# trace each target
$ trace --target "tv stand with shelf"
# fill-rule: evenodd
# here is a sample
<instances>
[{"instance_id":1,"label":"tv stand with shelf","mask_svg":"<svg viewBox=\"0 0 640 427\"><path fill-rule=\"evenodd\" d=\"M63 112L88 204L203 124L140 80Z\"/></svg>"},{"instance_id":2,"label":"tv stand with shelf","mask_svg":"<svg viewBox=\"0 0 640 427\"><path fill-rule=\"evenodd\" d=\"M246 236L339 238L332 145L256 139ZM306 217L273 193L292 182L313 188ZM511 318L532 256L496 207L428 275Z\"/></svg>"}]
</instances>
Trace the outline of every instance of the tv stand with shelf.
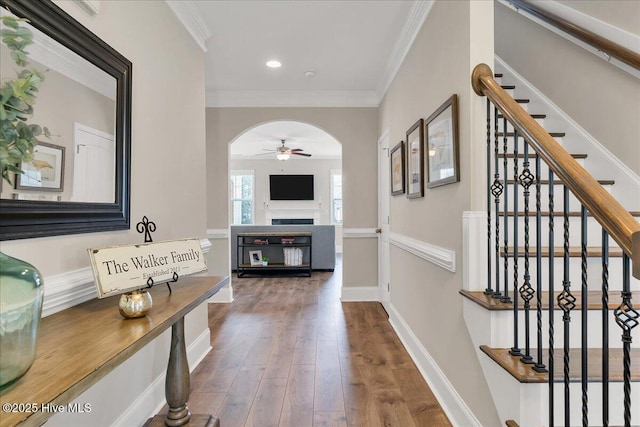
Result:
<instances>
[{"instance_id":1,"label":"tv stand with shelf","mask_svg":"<svg viewBox=\"0 0 640 427\"><path fill-rule=\"evenodd\" d=\"M311 277L312 273L312 253L311 249L312 241L312 232L289 232L285 231L279 232L274 231L272 232L246 232L237 234L237 275L239 278L249 274L254 274L265 273L269 271L294 272L301 272ZM303 256L302 263L298 265L289 265L284 262L284 248L299 248L303 250ZM269 256L270 260L267 265L252 265L249 256L249 250L262 250L264 256Z\"/></svg>"}]
</instances>

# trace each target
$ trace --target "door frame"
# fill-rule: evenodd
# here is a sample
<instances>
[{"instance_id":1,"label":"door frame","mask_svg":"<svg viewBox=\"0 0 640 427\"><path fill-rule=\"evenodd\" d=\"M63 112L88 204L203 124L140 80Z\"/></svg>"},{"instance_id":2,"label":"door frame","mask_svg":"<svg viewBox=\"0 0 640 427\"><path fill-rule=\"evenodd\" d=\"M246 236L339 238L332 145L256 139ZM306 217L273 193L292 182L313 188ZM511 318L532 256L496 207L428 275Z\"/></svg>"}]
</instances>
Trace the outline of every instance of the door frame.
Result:
<instances>
[{"instance_id":1,"label":"door frame","mask_svg":"<svg viewBox=\"0 0 640 427\"><path fill-rule=\"evenodd\" d=\"M389 240L390 224L390 166L389 161L390 139L390 131L387 127L378 139L378 231L378 293L379 301L386 306L390 301L390 244Z\"/></svg>"}]
</instances>

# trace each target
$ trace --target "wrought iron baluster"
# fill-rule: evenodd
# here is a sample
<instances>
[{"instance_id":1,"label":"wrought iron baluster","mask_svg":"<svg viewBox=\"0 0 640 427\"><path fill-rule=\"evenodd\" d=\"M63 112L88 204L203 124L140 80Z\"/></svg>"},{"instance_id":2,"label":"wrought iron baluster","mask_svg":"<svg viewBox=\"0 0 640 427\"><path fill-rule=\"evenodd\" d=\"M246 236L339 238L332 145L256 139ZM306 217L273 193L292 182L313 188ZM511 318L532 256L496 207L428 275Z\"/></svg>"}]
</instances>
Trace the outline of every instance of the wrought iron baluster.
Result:
<instances>
[{"instance_id":1,"label":"wrought iron baluster","mask_svg":"<svg viewBox=\"0 0 640 427\"><path fill-rule=\"evenodd\" d=\"M530 301L533 297L535 293L530 283L530 274L529 249L530 251L529 234L530 230L529 225L529 201L530 193L529 189L535 178L530 171L529 154L529 146L526 140L524 140L524 155L523 170L518 179L523 188L524 204L524 283L520 288L519 292L524 302L525 340L525 353L521 361L528 364L534 363L530 350Z\"/></svg>"},{"instance_id":2,"label":"wrought iron baluster","mask_svg":"<svg viewBox=\"0 0 640 427\"><path fill-rule=\"evenodd\" d=\"M543 348L542 325L542 235L541 190L541 163L540 156L535 156L535 163L536 187L536 304L537 326L537 360L532 370L540 373L544 373L548 372L543 361Z\"/></svg>"},{"instance_id":3,"label":"wrought iron baluster","mask_svg":"<svg viewBox=\"0 0 640 427\"><path fill-rule=\"evenodd\" d=\"M494 298L498 298L502 296L500 289L500 271L499 267L500 255L500 223L499 219L500 205L500 197L504 190L504 185L500 179L499 168L499 143L498 132L499 128L498 109L494 106L494 181L491 187L491 192L494 197L495 209L495 250L494 254L495 258L495 289L493 293Z\"/></svg>"},{"instance_id":4,"label":"wrought iron baluster","mask_svg":"<svg viewBox=\"0 0 640 427\"><path fill-rule=\"evenodd\" d=\"M569 262L570 258L569 237L569 189L565 184L563 193L564 222L564 244L563 259L564 263L563 288L562 292L558 296L558 305L563 311L564 338L563 353L564 383L564 411L565 425L570 427L570 412L569 408L570 404L570 371L569 364L570 360L569 351L569 334L570 336L569 328L571 317L570 312L575 306L576 297L571 293L570 286ZM551 246L550 251L555 250Z\"/></svg>"},{"instance_id":5,"label":"wrought iron baluster","mask_svg":"<svg viewBox=\"0 0 640 427\"><path fill-rule=\"evenodd\" d=\"M508 193L507 189L508 163L508 158L507 154L508 150L507 123L506 118L503 118L503 174L504 200L503 214L504 216L504 228L503 232L504 236L504 261L503 259L504 267L504 293L500 300L504 303L509 303L512 301L509 297L508 285L509 281L508 272L508 257L509 253L508 240Z\"/></svg>"},{"instance_id":6,"label":"wrought iron baluster","mask_svg":"<svg viewBox=\"0 0 640 427\"><path fill-rule=\"evenodd\" d=\"M491 104L489 99L487 99L486 118L487 126L486 124L487 140L486 165L487 171L487 229L487 286L484 292L485 294L490 296L494 294L491 283L492 279L491 264L491 238L492 234L491 229L491 193L492 195L491 186Z\"/></svg>"},{"instance_id":7,"label":"wrought iron baluster","mask_svg":"<svg viewBox=\"0 0 640 427\"><path fill-rule=\"evenodd\" d=\"M608 427L609 423L609 349L608 318L609 314L608 303L609 273L608 269L609 261L609 237L607 232L603 227L602 232L602 335L602 386L603 388L602 393L603 397L602 404L602 413L603 427Z\"/></svg>"},{"instance_id":8,"label":"wrought iron baluster","mask_svg":"<svg viewBox=\"0 0 640 427\"><path fill-rule=\"evenodd\" d=\"M621 305L613 311L617 323L623 331L622 335L623 349L623 378L624 400L624 423L625 427L631 427L631 402L630 398L631 390L631 376L630 355L632 339L631 330L639 324L640 314L633 308L631 300L632 296L630 288L630 257L624 252L622 261L623 263L623 289L621 293L622 299Z\"/></svg>"},{"instance_id":9,"label":"wrought iron baluster","mask_svg":"<svg viewBox=\"0 0 640 427\"><path fill-rule=\"evenodd\" d=\"M523 356L518 344L519 327L518 325L519 321L518 316L519 307L518 302L518 265L519 247L518 230L519 226L518 221L518 172L518 132L514 128L513 139L514 143L513 156L513 219L513 277L513 327L514 333L513 346L509 351L512 356Z\"/></svg>"},{"instance_id":10,"label":"wrought iron baluster","mask_svg":"<svg viewBox=\"0 0 640 427\"><path fill-rule=\"evenodd\" d=\"M581 340L581 380L582 402L582 422L583 426L588 426L588 336L587 299L588 293L587 278L587 210L585 206L581 204L581 329L582 333Z\"/></svg>"},{"instance_id":11,"label":"wrought iron baluster","mask_svg":"<svg viewBox=\"0 0 640 427\"><path fill-rule=\"evenodd\" d=\"M555 302L554 295L554 260L555 256L554 249L554 230L555 226L554 207L554 173L550 170L548 171L549 183L549 236L548 241L549 253L548 260L549 280L548 299L549 337L548 360L548 393L549 399L548 403L549 409L549 426L554 426L554 377L555 373L554 354L554 333L554 306Z\"/></svg>"}]
</instances>

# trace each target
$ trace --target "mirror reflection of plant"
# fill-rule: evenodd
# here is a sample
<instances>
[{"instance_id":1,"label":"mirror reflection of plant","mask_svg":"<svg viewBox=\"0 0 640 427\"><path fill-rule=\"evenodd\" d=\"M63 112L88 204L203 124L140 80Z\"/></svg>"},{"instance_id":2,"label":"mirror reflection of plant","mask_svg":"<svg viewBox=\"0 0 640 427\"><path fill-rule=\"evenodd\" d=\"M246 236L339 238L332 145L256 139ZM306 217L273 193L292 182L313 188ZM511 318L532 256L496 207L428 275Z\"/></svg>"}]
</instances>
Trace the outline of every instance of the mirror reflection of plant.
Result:
<instances>
[{"instance_id":1,"label":"mirror reflection of plant","mask_svg":"<svg viewBox=\"0 0 640 427\"><path fill-rule=\"evenodd\" d=\"M26 123L28 119L33 116L34 106L40 86L44 79L44 74L32 68L28 68L28 53L24 49L33 43L33 34L29 29L20 25L25 19L16 18L12 16L0 16L3 27L0 31L0 37L2 41L11 51L11 57L17 66L23 68L16 72L16 79L3 79L0 89L0 167L2 171L2 178L11 184L11 175L15 173L22 174L22 170L18 167L21 162L30 162L33 158L34 148L38 143L37 137L41 135L51 136L48 129L39 125Z\"/></svg>"}]
</instances>

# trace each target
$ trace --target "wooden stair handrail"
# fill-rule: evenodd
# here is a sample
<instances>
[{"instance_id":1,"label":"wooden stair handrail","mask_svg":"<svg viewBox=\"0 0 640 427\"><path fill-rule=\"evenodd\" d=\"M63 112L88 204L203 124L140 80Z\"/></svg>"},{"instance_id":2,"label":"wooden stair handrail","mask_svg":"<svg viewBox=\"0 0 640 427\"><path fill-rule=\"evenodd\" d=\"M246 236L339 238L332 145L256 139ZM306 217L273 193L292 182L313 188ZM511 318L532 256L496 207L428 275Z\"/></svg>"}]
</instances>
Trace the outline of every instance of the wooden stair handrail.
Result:
<instances>
[{"instance_id":1,"label":"wooden stair handrail","mask_svg":"<svg viewBox=\"0 0 640 427\"><path fill-rule=\"evenodd\" d=\"M536 5L524 0L505 0L518 9L523 10L541 20L567 33L588 44L598 50L640 71L640 55L629 49L605 38L569 21L543 9Z\"/></svg>"},{"instance_id":2,"label":"wooden stair handrail","mask_svg":"<svg viewBox=\"0 0 640 427\"><path fill-rule=\"evenodd\" d=\"M631 259L633 264L633 274L636 278L640 278L640 225L620 203L614 198L532 117L494 80L491 68L485 64L479 64L474 69L472 76L472 85L475 93L481 96L487 96L506 118L559 178L588 210Z\"/></svg>"}]
</instances>

